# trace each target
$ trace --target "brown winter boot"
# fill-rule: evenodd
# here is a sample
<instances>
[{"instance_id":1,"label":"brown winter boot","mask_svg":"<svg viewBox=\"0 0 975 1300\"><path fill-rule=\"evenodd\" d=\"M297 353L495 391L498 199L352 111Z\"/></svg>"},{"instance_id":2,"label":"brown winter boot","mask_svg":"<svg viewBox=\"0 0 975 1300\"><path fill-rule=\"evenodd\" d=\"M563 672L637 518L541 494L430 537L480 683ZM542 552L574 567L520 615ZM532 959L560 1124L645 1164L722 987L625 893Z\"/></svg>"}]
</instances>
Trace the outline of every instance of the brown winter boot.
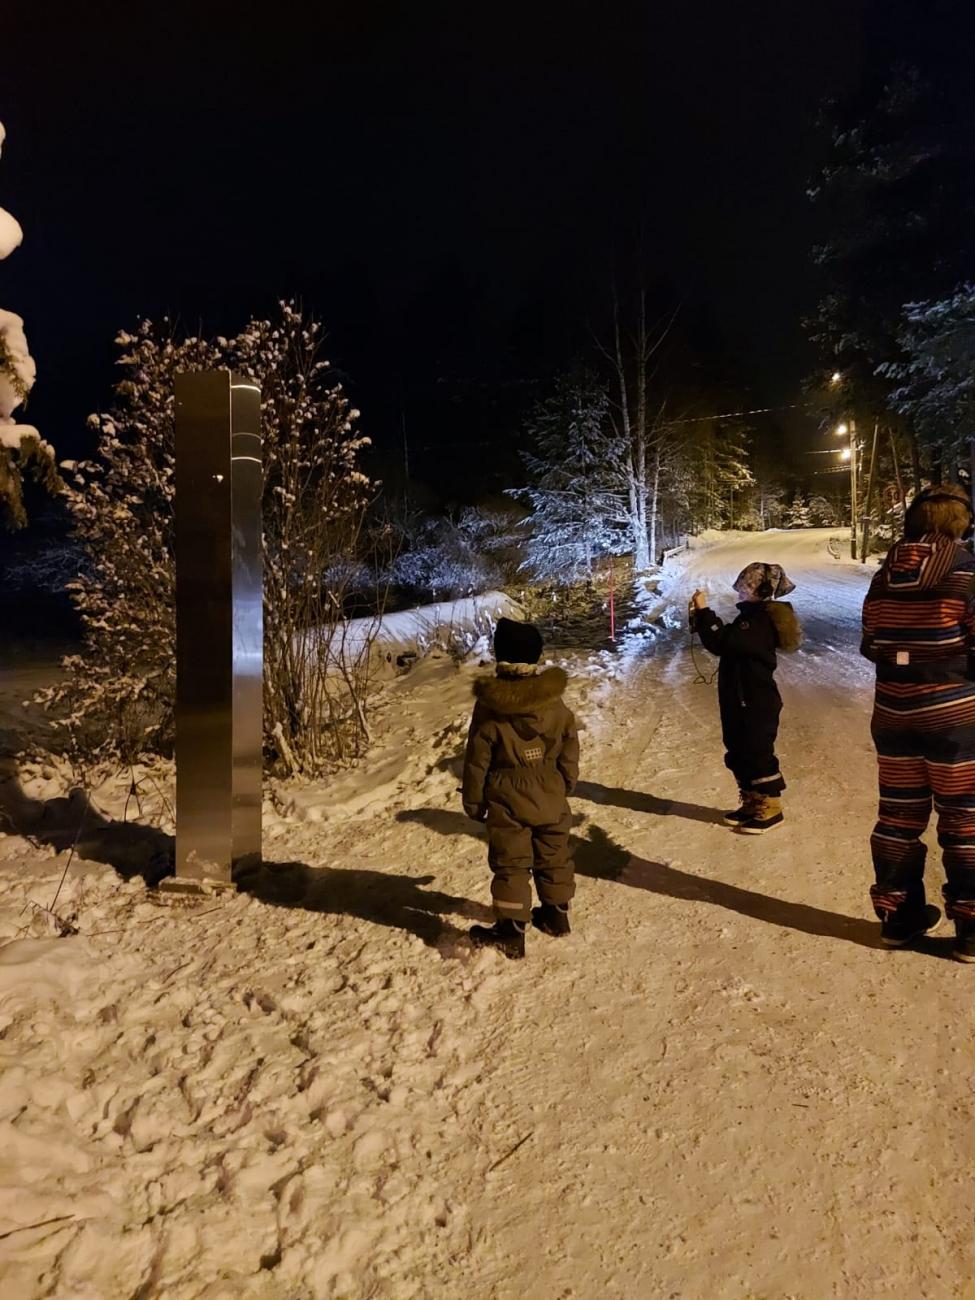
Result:
<instances>
[{"instance_id":1,"label":"brown winter boot","mask_svg":"<svg viewBox=\"0 0 975 1300\"><path fill-rule=\"evenodd\" d=\"M753 791L741 789L739 793L739 808L723 813L723 821L725 825L736 827L751 819L756 811L758 802L762 796Z\"/></svg>"},{"instance_id":2,"label":"brown winter boot","mask_svg":"<svg viewBox=\"0 0 975 1300\"><path fill-rule=\"evenodd\" d=\"M759 835L781 824L784 819L781 806L781 801L778 797L758 795L752 816L739 824L739 831L746 834Z\"/></svg>"}]
</instances>

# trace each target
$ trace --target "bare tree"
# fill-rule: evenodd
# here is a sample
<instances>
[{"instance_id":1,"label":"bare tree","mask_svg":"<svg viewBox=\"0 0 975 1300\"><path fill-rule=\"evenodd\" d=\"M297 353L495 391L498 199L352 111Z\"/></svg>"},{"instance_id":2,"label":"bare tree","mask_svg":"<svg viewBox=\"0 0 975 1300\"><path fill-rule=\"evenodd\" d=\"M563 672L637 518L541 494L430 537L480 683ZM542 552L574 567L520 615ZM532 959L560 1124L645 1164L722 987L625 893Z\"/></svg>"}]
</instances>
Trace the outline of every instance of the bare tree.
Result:
<instances>
[{"instance_id":1,"label":"bare tree","mask_svg":"<svg viewBox=\"0 0 975 1300\"><path fill-rule=\"evenodd\" d=\"M677 311L652 327L648 327L645 291L641 288L637 296L635 328L630 333L623 327L618 292L613 284L613 342L611 348L599 345L612 370L616 393L615 414L621 439L625 493L628 506L626 523L632 538L635 569L642 570L650 567L656 557L660 510L660 493L670 429L663 421L664 401L650 403L651 384L657 373L657 356L673 325Z\"/></svg>"}]
</instances>

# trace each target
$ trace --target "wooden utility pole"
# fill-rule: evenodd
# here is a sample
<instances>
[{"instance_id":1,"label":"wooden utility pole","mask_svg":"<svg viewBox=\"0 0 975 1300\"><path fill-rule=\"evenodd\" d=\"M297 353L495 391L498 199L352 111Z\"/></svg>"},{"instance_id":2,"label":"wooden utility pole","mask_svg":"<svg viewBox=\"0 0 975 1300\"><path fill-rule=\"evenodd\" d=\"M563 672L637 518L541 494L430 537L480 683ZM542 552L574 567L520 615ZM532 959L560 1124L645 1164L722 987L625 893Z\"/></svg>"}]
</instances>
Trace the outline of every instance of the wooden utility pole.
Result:
<instances>
[{"instance_id":1,"label":"wooden utility pole","mask_svg":"<svg viewBox=\"0 0 975 1300\"><path fill-rule=\"evenodd\" d=\"M851 418L849 422L850 450L850 479L851 501L851 556L852 560L857 560L858 506L857 460L858 454L858 449L855 420Z\"/></svg>"},{"instance_id":2,"label":"wooden utility pole","mask_svg":"<svg viewBox=\"0 0 975 1300\"><path fill-rule=\"evenodd\" d=\"M864 503L863 528L860 559L862 564L866 562L869 543L870 517L870 511L876 473L879 426L879 420L876 420L873 436L867 489Z\"/></svg>"}]
</instances>

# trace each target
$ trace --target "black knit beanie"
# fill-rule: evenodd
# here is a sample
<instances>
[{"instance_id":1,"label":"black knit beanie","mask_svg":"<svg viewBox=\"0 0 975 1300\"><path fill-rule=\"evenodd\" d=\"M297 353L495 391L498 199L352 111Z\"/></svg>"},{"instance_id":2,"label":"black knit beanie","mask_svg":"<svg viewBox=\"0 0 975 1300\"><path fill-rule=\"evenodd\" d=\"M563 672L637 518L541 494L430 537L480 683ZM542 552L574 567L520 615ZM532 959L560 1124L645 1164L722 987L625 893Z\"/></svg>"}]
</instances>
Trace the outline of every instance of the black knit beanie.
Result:
<instances>
[{"instance_id":1,"label":"black knit beanie","mask_svg":"<svg viewBox=\"0 0 975 1300\"><path fill-rule=\"evenodd\" d=\"M494 651L497 662L537 664L541 656L543 647L543 640L538 628L529 623L517 622L502 616L497 623L494 636Z\"/></svg>"}]
</instances>

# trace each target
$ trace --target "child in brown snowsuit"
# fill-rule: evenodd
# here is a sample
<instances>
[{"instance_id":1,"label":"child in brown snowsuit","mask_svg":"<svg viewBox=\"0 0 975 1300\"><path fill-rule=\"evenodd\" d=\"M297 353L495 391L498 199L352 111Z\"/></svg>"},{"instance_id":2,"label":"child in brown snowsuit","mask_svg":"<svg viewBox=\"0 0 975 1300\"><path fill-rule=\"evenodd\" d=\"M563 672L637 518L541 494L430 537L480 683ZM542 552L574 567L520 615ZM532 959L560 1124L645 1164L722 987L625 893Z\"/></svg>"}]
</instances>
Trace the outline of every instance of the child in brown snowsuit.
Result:
<instances>
[{"instance_id":1,"label":"child in brown snowsuit","mask_svg":"<svg viewBox=\"0 0 975 1300\"><path fill-rule=\"evenodd\" d=\"M462 791L465 812L475 820L487 822L495 925L471 927L470 936L477 946L494 946L512 959L525 956L525 930L529 921L549 936L569 934L568 905L574 893L574 871L569 851L570 813L567 800L578 778L579 749L575 719L561 698L567 682L566 672L555 666L538 672L543 639L535 626L501 618L495 633L496 677L478 679L473 690L476 698L467 744ZM532 876L541 905L532 908Z\"/></svg>"}]
</instances>

